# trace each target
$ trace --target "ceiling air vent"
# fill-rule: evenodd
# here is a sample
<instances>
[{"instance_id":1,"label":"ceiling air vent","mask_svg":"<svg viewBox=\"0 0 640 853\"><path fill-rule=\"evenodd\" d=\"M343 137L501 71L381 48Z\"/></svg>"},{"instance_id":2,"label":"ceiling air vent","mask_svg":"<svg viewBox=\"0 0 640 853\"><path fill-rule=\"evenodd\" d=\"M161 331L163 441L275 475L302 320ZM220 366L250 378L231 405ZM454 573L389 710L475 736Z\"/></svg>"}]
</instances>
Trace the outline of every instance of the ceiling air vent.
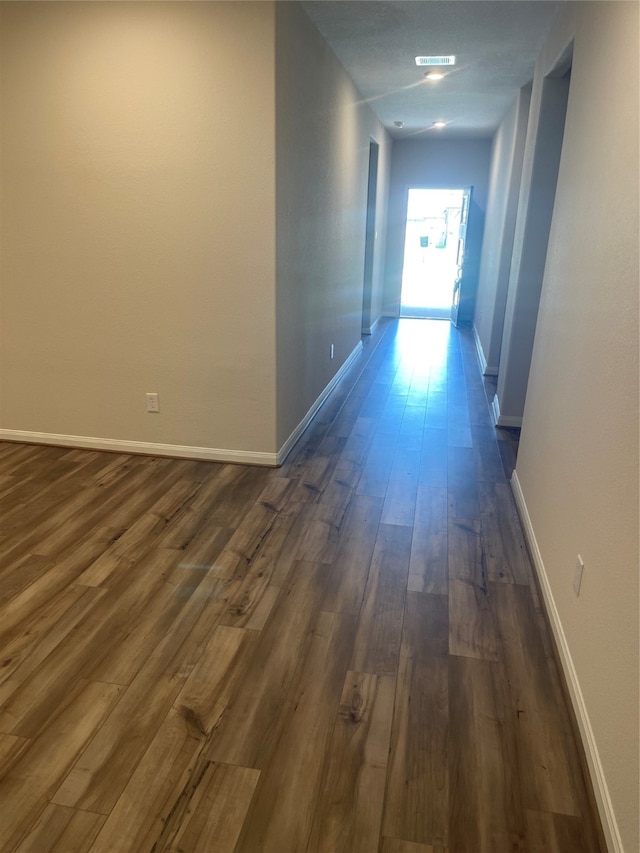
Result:
<instances>
[{"instance_id":1,"label":"ceiling air vent","mask_svg":"<svg viewBox=\"0 0 640 853\"><path fill-rule=\"evenodd\" d=\"M416 66L448 66L455 65L455 55L451 55L447 56L419 56L415 57Z\"/></svg>"}]
</instances>

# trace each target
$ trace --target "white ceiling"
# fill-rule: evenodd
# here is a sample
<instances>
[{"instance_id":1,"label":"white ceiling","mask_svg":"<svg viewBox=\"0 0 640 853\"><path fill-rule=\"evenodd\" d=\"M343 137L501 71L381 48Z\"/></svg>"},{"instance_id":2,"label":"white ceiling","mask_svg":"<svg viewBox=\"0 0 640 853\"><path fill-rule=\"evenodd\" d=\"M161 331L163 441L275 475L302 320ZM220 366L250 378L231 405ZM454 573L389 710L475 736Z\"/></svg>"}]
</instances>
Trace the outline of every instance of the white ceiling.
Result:
<instances>
[{"instance_id":1,"label":"white ceiling","mask_svg":"<svg viewBox=\"0 0 640 853\"><path fill-rule=\"evenodd\" d=\"M394 137L423 139L432 134L449 137L491 136L508 109L518 90L532 79L536 58L560 3L545 0L385 0L321 0L301 4L353 79L359 91ZM456 66L438 83L425 82L424 69L415 66L415 55L456 55ZM438 120L448 121L446 128L435 130L431 125ZM393 126L394 121L404 121L402 131Z\"/></svg>"}]
</instances>

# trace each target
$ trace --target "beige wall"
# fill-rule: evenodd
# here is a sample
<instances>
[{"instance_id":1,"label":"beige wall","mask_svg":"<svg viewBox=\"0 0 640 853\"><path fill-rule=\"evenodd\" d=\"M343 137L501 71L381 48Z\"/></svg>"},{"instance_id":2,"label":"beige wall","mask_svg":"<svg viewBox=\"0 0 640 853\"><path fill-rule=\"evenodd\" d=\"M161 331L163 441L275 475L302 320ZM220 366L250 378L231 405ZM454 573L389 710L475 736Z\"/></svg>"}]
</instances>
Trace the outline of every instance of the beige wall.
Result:
<instances>
[{"instance_id":1,"label":"beige wall","mask_svg":"<svg viewBox=\"0 0 640 853\"><path fill-rule=\"evenodd\" d=\"M543 57L551 63L571 35L575 34L573 69L561 163L516 472L566 644L568 662L584 702L583 731L590 727L594 740L591 758L598 757L612 806L611 849L635 853L640 847L638 832L638 564L638 471L638 280L638 7L634 2L573 3L552 34ZM578 553L586 564L580 597L573 595L572 582ZM616 844L616 821L623 846ZM614 53L625 61L611 63Z\"/></svg>"},{"instance_id":2,"label":"beige wall","mask_svg":"<svg viewBox=\"0 0 640 853\"><path fill-rule=\"evenodd\" d=\"M485 373L489 375L497 375L500 356L504 318L512 256L516 215L531 94L531 85L521 89L494 136L488 199L475 312L474 324L486 364Z\"/></svg>"},{"instance_id":3,"label":"beige wall","mask_svg":"<svg viewBox=\"0 0 640 853\"><path fill-rule=\"evenodd\" d=\"M467 233L465 257L465 278L459 312L460 322L471 323L478 279L482 238L487 201L492 139L470 139L464 140L395 141L392 153L389 198L389 225L386 257L385 312L393 316L398 314L400 300L406 219L407 191L409 187L453 188L473 186L473 191Z\"/></svg>"},{"instance_id":4,"label":"beige wall","mask_svg":"<svg viewBox=\"0 0 640 853\"><path fill-rule=\"evenodd\" d=\"M372 137L380 146L377 240L374 262L373 318L380 313L384 246L386 195L390 140L340 64L298 3L277 3L277 312L278 440L281 447L361 340L361 332L369 144ZM330 344L334 344L335 359L330 359Z\"/></svg>"},{"instance_id":5,"label":"beige wall","mask_svg":"<svg viewBox=\"0 0 640 853\"><path fill-rule=\"evenodd\" d=\"M275 131L274 6L271 2L213 3L3 3L2 16L2 235L0 425L3 429L273 453L275 449ZM161 414L146 414L144 394L151 390L160 393Z\"/></svg>"}]
</instances>

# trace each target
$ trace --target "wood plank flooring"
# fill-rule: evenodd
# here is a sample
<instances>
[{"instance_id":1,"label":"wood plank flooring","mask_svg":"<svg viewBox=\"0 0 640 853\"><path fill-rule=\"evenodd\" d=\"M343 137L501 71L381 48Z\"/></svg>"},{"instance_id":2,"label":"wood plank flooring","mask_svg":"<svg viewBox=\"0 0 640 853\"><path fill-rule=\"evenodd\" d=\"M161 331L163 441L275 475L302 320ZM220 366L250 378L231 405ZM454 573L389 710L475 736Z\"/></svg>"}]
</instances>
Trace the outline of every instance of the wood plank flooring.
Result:
<instances>
[{"instance_id":1,"label":"wood plank flooring","mask_svg":"<svg viewBox=\"0 0 640 853\"><path fill-rule=\"evenodd\" d=\"M515 442L494 430L471 336L439 320L385 321L279 470L0 443L0 852L73 853L522 853L596 853L603 850L584 784L575 741L534 589L531 567L505 472L513 466Z\"/></svg>"}]
</instances>

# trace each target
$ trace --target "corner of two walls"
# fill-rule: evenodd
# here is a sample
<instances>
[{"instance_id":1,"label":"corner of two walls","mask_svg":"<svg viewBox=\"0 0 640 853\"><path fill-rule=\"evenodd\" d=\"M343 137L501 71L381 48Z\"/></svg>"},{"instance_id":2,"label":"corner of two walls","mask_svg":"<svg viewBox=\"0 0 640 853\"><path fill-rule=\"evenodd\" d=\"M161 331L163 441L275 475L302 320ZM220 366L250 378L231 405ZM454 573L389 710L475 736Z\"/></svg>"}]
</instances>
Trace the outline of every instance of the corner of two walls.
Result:
<instances>
[{"instance_id":1,"label":"corner of two walls","mask_svg":"<svg viewBox=\"0 0 640 853\"><path fill-rule=\"evenodd\" d=\"M376 319L380 312L384 248L386 197L390 140L342 66L298 3L277 3L276 71L277 291L276 302L278 447L287 446L341 369L361 345L362 314L369 149L371 137L379 144L379 168L372 318Z\"/></svg>"}]
</instances>

